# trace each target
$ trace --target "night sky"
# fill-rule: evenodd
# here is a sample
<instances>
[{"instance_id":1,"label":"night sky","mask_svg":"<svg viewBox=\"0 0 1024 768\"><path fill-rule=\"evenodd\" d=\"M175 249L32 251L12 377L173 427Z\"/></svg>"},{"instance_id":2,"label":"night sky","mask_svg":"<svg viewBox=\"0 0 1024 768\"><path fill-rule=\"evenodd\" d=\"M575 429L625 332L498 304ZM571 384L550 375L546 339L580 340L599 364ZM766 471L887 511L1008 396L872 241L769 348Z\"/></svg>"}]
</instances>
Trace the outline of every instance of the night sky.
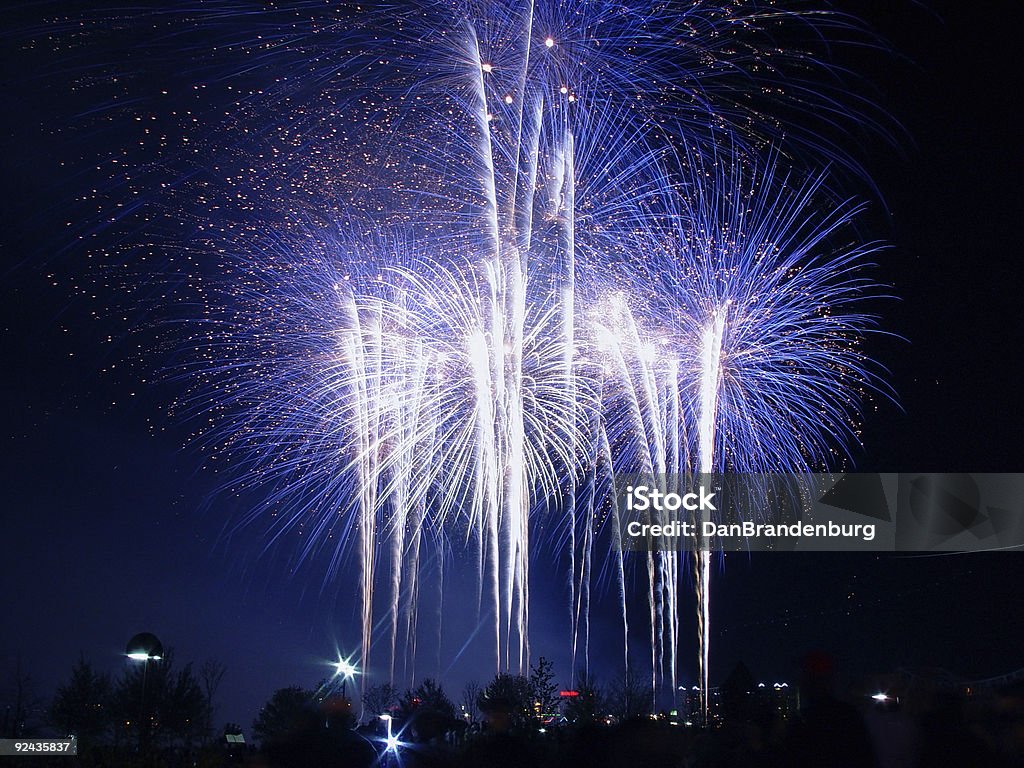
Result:
<instances>
[{"instance_id":1,"label":"night sky","mask_svg":"<svg viewBox=\"0 0 1024 768\"><path fill-rule=\"evenodd\" d=\"M355 582L323 585L316 566L291 576L280 556L257 557L262 545L255 531L226 532L253 500L214 494L221 481L186 440L189 428L166 415L175 384L142 382L157 357L124 329L139 317L107 315L118 297L93 291L80 244L64 237L66 219L88 215L69 201L95 181L82 159L124 139L104 132L51 130L90 108L68 88L86 60L118 59L117 36L99 40L110 49L47 58L45 50L23 50L24 31L58 7L42 3L12 13L3 39L2 222L3 297L0 302L4 413L2 474L0 692L19 658L47 697L81 652L103 670L121 671L125 642L135 632L152 631L183 661L218 658L228 666L216 719L249 725L258 708L278 686L315 684L339 652L355 653L359 634ZM903 126L895 148L869 139L860 157L879 189L867 225L894 246L879 257L878 277L898 299L880 305L887 337L873 337L868 352L888 368L899 405L881 400L867 414L856 468L867 471L1022 472L1024 314L1021 310L1024 157L1019 99L1024 90L1015 3L1004 2L979 12L960 2L927 8L849 5L889 39L897 55L866 51L849 62L877 89L876 98ZM971 679L1020 669L1024 644L1024 560L1019 553L925 556L907 555L729 555L714 585L713 683L742 659L758 679L791 679L801 652L817 647L833 651L848 677L903 666L944 668ZM456 700L466 679L490 677L487 654L474 646L457 655L474 622L451 608L442 611L442 659L422 654L422 675L438 674ZM563 590L534 585L533 654L551 657L562 680L569 675ZM618 661L619 628L610 614L595 616L593 664L598 671ZM691 633L684 632L683 658L692 677ZM436 632L437 617L425 616L421 634ZM445 604L458 605L459 586L450 584Z\"/></svg>"}]
</instances>

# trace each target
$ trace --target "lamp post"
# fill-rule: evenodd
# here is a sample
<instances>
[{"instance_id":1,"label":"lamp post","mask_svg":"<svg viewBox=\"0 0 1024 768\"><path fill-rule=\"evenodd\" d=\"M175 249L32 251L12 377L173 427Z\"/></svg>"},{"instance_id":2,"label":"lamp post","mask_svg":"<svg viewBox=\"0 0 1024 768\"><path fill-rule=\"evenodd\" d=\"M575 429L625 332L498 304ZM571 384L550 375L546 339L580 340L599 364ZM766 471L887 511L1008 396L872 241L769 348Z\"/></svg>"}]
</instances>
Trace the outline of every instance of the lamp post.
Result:
<instances>
[{"instance_id":1,"label":"lamp post","mask_svg":"<svg viewBox=\"0 0 1024 768\"><path fill-rule=\"evenodd\" d=\"M358 673L358 669L346 659L336 661L336 675L342 677L342 697L347 699L347 681Z\"/></svg>"},{"instance_id":2,"label":"lamp post","mask_svg":"<svg viewBox=\"0 0 1024 768\"><path fill-rule=\"evenodd\" d=\"M130 660L143 663L143 675L140 702L139 748L141 752L144 746L148 749L148 741L149 719L146 712L145 700L148 665L150 661L163 659L163 647L159 639L151 633L144 632L134 635L128 642L125 653Z\"/></svg>"},{"instance_id":3,"label":"lamp post","mask_svg":"<svg viewBox=\"0 0 1024 768\"><path fill-rule=\"evenodd\" d=\"M391 766L391 755L397 755L399 744L399 740L397 736L393 734L392 725L393 719L391 714L385 713L378 716L381 719L387 722L387 734L385 742L385 749L384 753L381 757L381 766Z\"/></svg>"}]
</instances>

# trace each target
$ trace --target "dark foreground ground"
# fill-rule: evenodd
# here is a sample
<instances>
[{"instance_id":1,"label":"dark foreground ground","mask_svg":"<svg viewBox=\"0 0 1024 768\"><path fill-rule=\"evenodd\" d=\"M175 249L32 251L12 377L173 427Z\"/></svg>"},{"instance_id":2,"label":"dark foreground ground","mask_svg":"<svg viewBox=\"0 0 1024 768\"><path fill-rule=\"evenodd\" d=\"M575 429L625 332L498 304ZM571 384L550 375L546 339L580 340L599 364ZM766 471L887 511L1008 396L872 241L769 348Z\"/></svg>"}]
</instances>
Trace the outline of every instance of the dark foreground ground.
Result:
<instances>
[{"instance_id":1,"label":"dark foreground ground","mask_svg":"<svg viewBox=\"0 0 1024 768\"><path fill-rule=\"evenodd\" d=\"M200 750L169 747L144 754L122 747L84 745L78 757L0 758L0 765L39 768L51 766L98 768L368 768L489 768L740 768L867 768L1024 767L1024 689L1019 685L986 702L973 702L960 697L935 700L923 711L891 706L855 706L833 698L818 700L787 719L766 711L739 712L714 728L702 729L664 719L640 718L613 725L567 725L553 728L507 727L499 720L489 727L440 722L428 714L396 727L397 743L388 744L382 721L353 730L346 722L314 715L258 750L250 746L211 745Z\"/></svg>"}]
</instances>

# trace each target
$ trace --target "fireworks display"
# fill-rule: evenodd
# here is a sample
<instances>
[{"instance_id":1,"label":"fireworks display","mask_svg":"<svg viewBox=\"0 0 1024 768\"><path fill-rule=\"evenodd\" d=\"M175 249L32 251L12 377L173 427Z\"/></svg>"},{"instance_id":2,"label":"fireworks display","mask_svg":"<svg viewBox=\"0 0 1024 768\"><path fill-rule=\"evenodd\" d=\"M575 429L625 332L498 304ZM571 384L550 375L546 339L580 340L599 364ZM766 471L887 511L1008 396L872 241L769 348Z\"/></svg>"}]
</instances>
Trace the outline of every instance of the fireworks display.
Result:
<instances>
[{"instance_id":1,"label":"fireworks display","mask_svg":"<svg viewBox=\"0 0 1024 768\"><path fill-rule=\"evenodd\" d=\"M874 123L818 54L823 40L859 34L857 25L839 14L728 2L663 3L532 0L480 2L402 2L381 12L347 4L295 3L268 9L211 1L190 9L115 18L131 28L147 28L147 56L193 58L176 82L190 81L194 96L174 102L178 132L146 128L154 107L144 98L123 108L141 128L132 172L112 171L139 221L128 244L128 274L157 284L155 304L173 305L174 374L185 381L176 413L193 421L197 443L230 465L231 486L262 498L245 520L265 527L271 544L290 546L295 562L325 561L328 579L357 572L361 610L360 663L409 680L414 670L423 567L466 552L495 668L523 670L530 660L531 555L538 535L564 553L573 665L588 664L592 592L614 589L621 609L623 661L630 665L630 570L637 569L647 590L651 682L656 693L679 680L680 616L695 593L700 627L699 679L707 701L712 556L699 553L691 570L679 553L625 554L611 546L621 526L612 500L617 473L805 471L839 463L857 436L859 409L880 380L862 346L875 321L863 306L879 292L865 271L878 244L862 241L852 224L861 206L836 194L822 166L858 175L856 159L837 149L836 132L863 130ZM66 19L53 32L73 50L82 34ZM79 25L109 24L113 17L98 13Z\"/></svg>"}]
</instances>

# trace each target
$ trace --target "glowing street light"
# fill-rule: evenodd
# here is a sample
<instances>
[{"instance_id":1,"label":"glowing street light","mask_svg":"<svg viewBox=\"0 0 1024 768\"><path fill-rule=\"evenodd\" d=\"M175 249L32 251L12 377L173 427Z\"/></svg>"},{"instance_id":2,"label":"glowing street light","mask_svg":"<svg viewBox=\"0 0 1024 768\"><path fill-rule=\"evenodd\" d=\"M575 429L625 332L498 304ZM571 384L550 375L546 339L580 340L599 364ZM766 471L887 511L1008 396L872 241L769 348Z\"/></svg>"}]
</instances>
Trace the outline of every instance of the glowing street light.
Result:
<instances>
[{"instance_id":1,"label":"glowing street light","mask_svg":"<svg viewBox=\"0 0 1024 768\"><path fill-rule=\"evenodd\" d=\"M381 719L387 722L387 734L385 742L386 750L390 752L397 752L399 744L398 737L393 734L392 729L392 723L393 717L389 714L386 713L379 716Z\"/></svg>"},{"instance_id":2,"label":"glowing street light","mask_svg":"<svg viewBox=\"0 0 1024 768\"><path fill-rule=\"evenodd\" d=\"M156 636L151 633L143 632L135 635L130 639L126 647L126 655L130 660L147 662L151 660L161 660L163 656L163 649L162 644Z\"/></svg>"},{"instance_id":3,"label":"glowing street light","mask_svg":"<svg viewBox=\"0 0 1024 768\"><path fill-rule=\"evenodd\" d=\"M342 677L342 694L343 698L347 698L346 691L347 681L355 676L358 672L358 668L347 659L342 659L335 663L336 671L336 676Z\"/></svg>"}]
</instances>

